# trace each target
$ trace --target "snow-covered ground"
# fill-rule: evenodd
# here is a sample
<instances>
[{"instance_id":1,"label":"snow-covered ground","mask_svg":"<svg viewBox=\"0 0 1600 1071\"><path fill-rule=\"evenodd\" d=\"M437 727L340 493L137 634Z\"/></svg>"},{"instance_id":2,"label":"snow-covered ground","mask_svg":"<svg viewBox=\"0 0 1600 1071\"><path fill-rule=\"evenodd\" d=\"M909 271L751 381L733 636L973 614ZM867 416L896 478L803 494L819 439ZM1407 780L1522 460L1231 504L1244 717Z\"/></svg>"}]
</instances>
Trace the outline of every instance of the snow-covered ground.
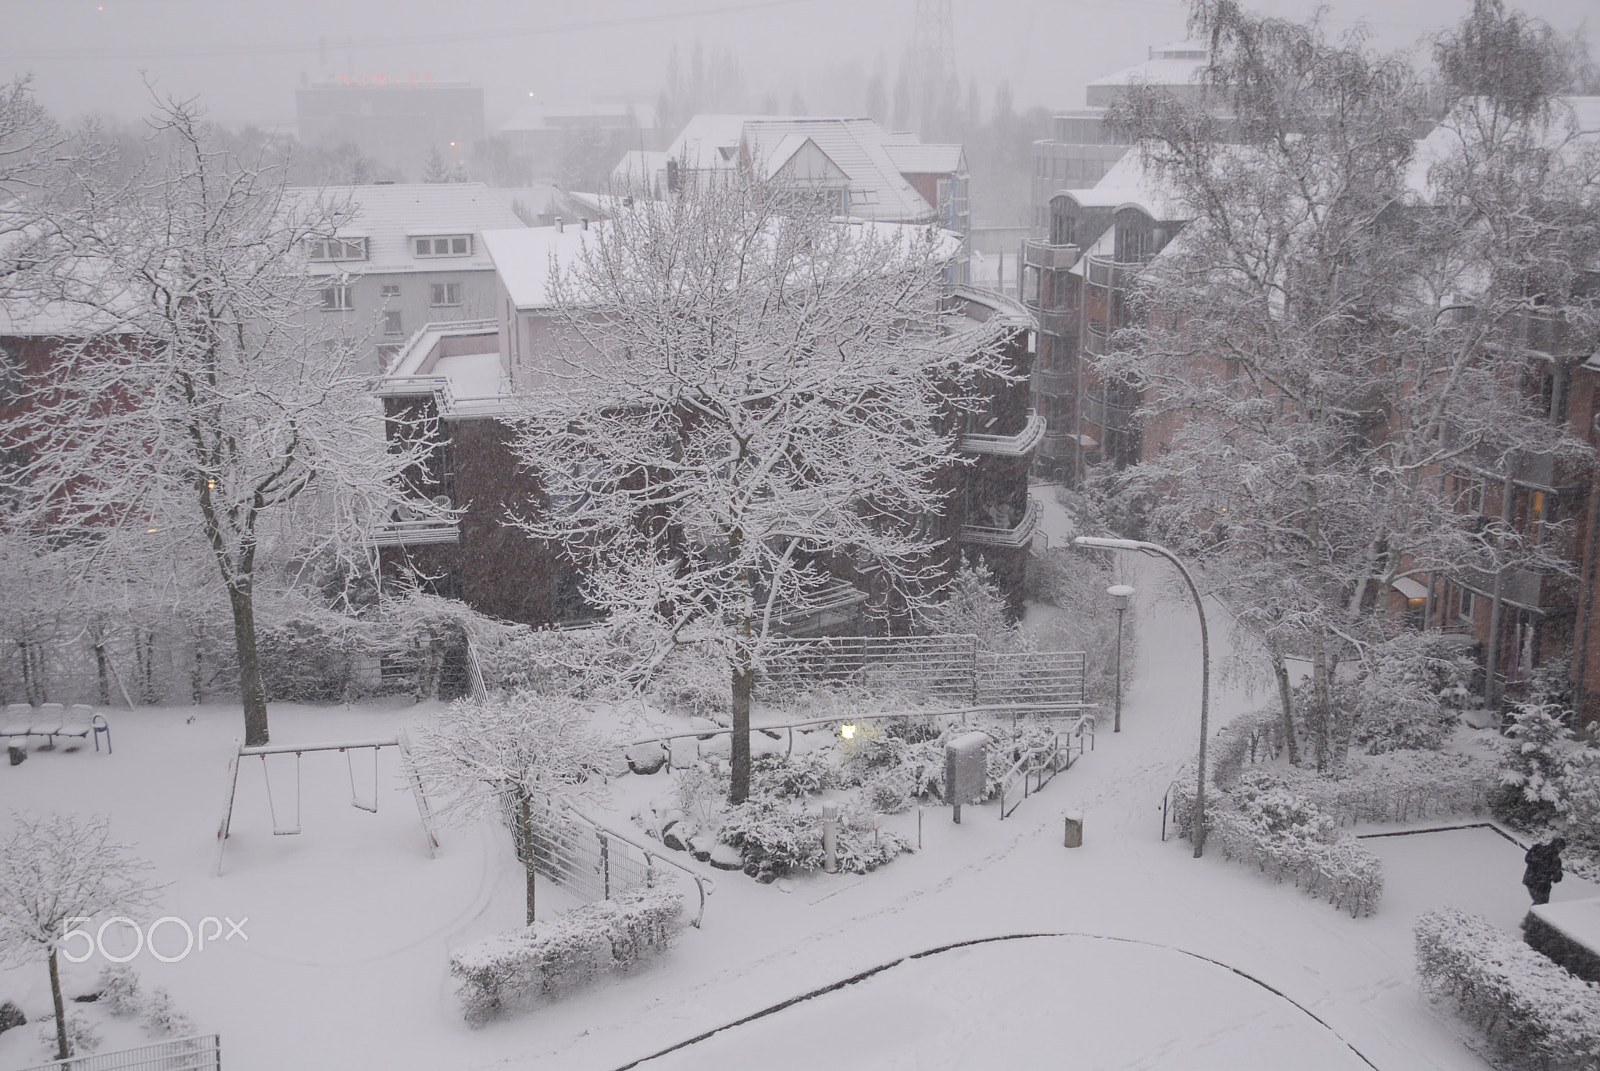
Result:
<instances>
[{"instance_id":1,"label":"snow-covered ground","mask_svg":"<svg viewBox=\"0 0 1600 1071\"><path fill-rule=\"evenodd\" d=\"M335 752L302 758L301 835L273 837L259 758L243 767L223 876L216 876L216 832L240 716L232 709L114 712L115 755L47 751L0 771L0 808L111 813L114 835L153 861L168 886L162 912L182 918L247 917L248 942L223 942L171 965L140 955L132 964L208 1031L220 1031L230 1071L308 1067L605 1069L619 1067L853 974L957 942L1019 934L1069 935L988 943L917 959L644 1064L648 1067L830 1066L989 1067L1073 1056L1073 1066L1350 1069L1369 1062L1386 1071L1484 1068L1455 1020L1432 1009L1416 989L1410 930L1418 911L1452 903L1513 931L1526 906L1520 850L1490 829L1368 840L1387 865L1386 897L1376 916L1360 920L1220 858L1193 859L1188 843L1160 840L1162 793L1196 742L1199 666L1193 606L1168 595L1155 563L1133 562L1142 660L1126 691L1122 734L1101 731L1095 749L1002 823L992 805L968 809L958 827L941 808L924 811L923 849L867 876L810 875L768 886L721 871L701 929L688 931L670 954L634 974L605 979L564 1001L476 1030L462 1024L445 966L449 949L520 923L522 878L505 834L491 827L443 830L441 856L432 860L392 751L383 753L378 814L353 809L346 757ZM374 739L427 712L423 708L277 708L272 713L275 742ZM17 999L32 1020L49 1010L45 968L35 963L0 972L0 1000ZM0 1036L0 1068L24 1067L46 1055L33 1024ZM618 779L621 815L665 788L664 777ZM270 767L279 823L288 823L294 762L282 755ZM1212 701L1218 724L1255 703L1237 682L1223 682ZM1062 847L1062 813L1085 811L1084 847ZM1600 892L1572 877L1555 888L1556 902ZM68 994L88 989L95 962L68 970ZM365 753L353 757L359 795L372 792ZM137 1044L139 1028L123 1023L107 1043ZM546 883L542 909L571 903ZM1213 644L1227 641L1214 616Z\"/></svg>"}]
</instances>

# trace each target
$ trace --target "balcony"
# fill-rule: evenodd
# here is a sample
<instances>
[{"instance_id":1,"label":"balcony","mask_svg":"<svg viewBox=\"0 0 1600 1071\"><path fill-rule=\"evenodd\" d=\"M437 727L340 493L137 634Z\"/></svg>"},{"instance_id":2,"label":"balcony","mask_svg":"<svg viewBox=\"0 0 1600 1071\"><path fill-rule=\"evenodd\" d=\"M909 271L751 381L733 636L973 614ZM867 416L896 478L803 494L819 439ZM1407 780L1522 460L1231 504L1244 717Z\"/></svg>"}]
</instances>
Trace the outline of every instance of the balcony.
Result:
<instances>
[{"instance_id":1,"label":"balcony","mask_svg":"<svg viewBox=\"0 0 1600 1071\"><path fill-rule=\"evenodd\" d=\"M1015 457L1023 456L1035 450L1044 436L1047 422L1033 410L1029 410L1023 429L1012 435L978 434L966 434L961 437L959 445L961 450L968 453Z\"/></svg>"},{"instance_id":2,"label":"balcony","mask_svg":"<svg viewBox=\"0 0 1600 1071\"><path fill-rule=\"evenodd\" d=\"M1055 244L1034 240L1027 240L1024 244L1023 256L1025 265L1048 270L1062 270L1070 268L1076 264L1080 256L1079 246L1069 244Z\"/></svg>"},{"instance_id":3,"label":"balcony","mask_svg":"<svg viewBox=\"0 0 1600 1071\"><path fill-rule=\"evenodd\" d=\"M867 602L868 595L844 579L832 579L810 594L803 604L785 603L775 607L774 621L786 635L819 635L854 622L861 606Z\"/></svg>"},{"instance_id":4,"label":"balcony","mask_svg":"<svg viewBox=\"0 0 1600 1071\"><path fill-rule=\"evenodd\" d=\"M1109 343L1109 334L1104 323L1090 322L1087 326L1085 334L1085 352L1091 355L1100 356L1112 352Z\"/></svg>"},{"instance_id":5,"label":"balcony","mask_svg":"<svg viewBox=\"0 0 1600 1071\"><path fill-rule=\"evenodd\" d=\"M1506 321L1509 337L1524 349L1551 356L1569 356L1586 354L1579 331L1574 330L1574 325L1556 316L1531 310L1522 310L1512 314Z\"/></svg>"},{"instance_id":6,"label":"balcony","mask_svg":"<svg viewBox=\"0 0 1600 1071\"><path fill-rule=\"evenodd\" d=\"M1076 373L1069 370L1058 370L1042 369L1037 372L1036 386L1039 394L1070 398L1076 390Z\"/></svg>"},{"instance_id":7,"label":"balcony","mask_svg":"<svg viewBox=\"0 0 1600 1071\"><path fill-rule=\"evenodd\" d=\"M1078 322L1076 310L1070 309L1035 309L1035 313L1041 330L1048 334L1061 338L1076 338Z\"/></svg>"},{"instance_id":8,"label":"balcony","mask_svg":"<svg viewBox=\"0 0 1600 1071\"><path fill-rule=\"evenodd\" d=\"M1538 612L1569 607L1572 602L1571 584L1563 583L1559 576L1538 570L1512 566L1504 569L1501 576L1501 596L1504 602L1517 607ZM1495 572L1462 566L1455 571L1455 580L1486 599L1493 597L1495 586Z\"/></svg>"},{"instance_id":9,"label":"balcony","mask_svg":"<svg viewBox=\"0 0 1600 1071\"><path fill-rule=\"evenodd\" d=\"M1125 288L1145 265L1135 262L1120 262L1106 256L1092 256L1087 259L1087 281L1093 285L1110 288Z\"/></svg>"},{"instance_id":10,"label":"balcony","mask_svg":"<svg viewBox=\"0 0 1600 1071\"><path fill-rule=\"evenodd\" d=\"M451 509L448 496L437 496L431 503L399 504L391 508L383 521L374 527L370 536L371 543L380 547L455 543L459 541L460 531L457 514L446 512Z\"/></svg>"},{"instance_id":11,"label":"balcony","mask_svg":"<svg viewBox=\"0 0 1600 1071\"><path fill-rule=\"evenodd\" d=\"M1018 548L1028 546L1037 527L1040 515L1040 505L1030 498L1017 524L1010 528L1002 528L963 524L960 529L959 540L964 543L1009 548Z\"/></svg>"},{"instance_id":12,"label":"balcony","mask_svg":"<svg viewBox=\"0 0 1600 1071\"><path fill-rule=\"evenodd\" d=\"M1044 437L1041 447L1042 456L1053 458L1070 458L1074 456L1078 445L1077 437L1070 433L1049 433Z\"/></svg>"}]
</instances>

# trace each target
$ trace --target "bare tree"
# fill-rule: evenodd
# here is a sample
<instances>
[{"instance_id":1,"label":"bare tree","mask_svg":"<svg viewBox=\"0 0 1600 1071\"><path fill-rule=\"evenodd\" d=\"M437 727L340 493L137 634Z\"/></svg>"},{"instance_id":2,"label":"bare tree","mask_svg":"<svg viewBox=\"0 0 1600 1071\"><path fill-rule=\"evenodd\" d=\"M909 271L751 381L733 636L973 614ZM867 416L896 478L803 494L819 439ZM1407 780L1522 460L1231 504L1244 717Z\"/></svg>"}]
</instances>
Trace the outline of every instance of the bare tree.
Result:
<instances>
[{"instance_id":1,"label":"bare tree","mask_svg":"<svg viewBox=\"0 0 1600 1071\"><path fill-rule=\"evenodd\" d=\"M45 269L51 298L78 317L31 405L0 429L6 444L32 456L25 473L31 512L22 523L100 548L92 567L112 571L129 541L203 548L217 567L231 610L241 678L247 743L268 741L266 701L256 646L255 595L263 548L277 539L284 556L332 555L359 570L367 561L363 536L427 448L419 436L383 440L381 415L360 374L357 342L329 335L316 320L320 295L304 269L310 241L332 235L348 216L347 206L306 203L285 197L281 168L240 160L217 146L193 103L167 100L154 121L153 154L132 187L104 190L84 175L75 217L57 220L57 244Z\"/></svg>"},{"instance_id":2,"label":"bare tree","mask_svg":"<svg viewBox=\"0 0 1600 1071\"><path fill-rule=\"evenodd\" d=\"M417 771L438 797L433 813L446 820L472 821L490 817L510 824L526 871L526 920L531 925L535 920L535 882L539 817L547 812L553 798L584 793L607 744L585 726L571 700L525 692L495 695L482 702L460 701L409 736Z\"/></svg>"},{"instance_id":3,"label":"bare tree","mask_svg":"<svg viewBox=\"0 0 1600 1071\"><path fill-rule=\"evenodd\" d=\"M57 956L71 932L83 933L72 925L102 915L129 915L152 905L158 887L143 879L149 865L129 855L126 847L110 841L109 818L98 816L85 821L66 813L43 818L12 812L13 831L0 852L0 953L17 962L47 958L57 1028L58 1060L70 1056Z\"/></svg>"},{"instance_id":4,"label":"bare tree","mask_svg":"<svg viewBox=\"0 0 1600 1071\"><path fill-rule=\"evenodd\" d=\"M836 576L870 573L878 590L901 606L923 606L943 576L927 517L945 508L939 478L955 463L956 411L980 375L1004 376L994 339L951 336L939 301L948 242L933 229L836 223L824 202L734 178L680 191L668 202L641 200L596 230L578 261L552 283L573 372L537 400L516 447L542 480L546 495L519 520L530 536L556 542L585 570L585 596L619 623L648 623L678 643L705 642L721 652L730 670L733 729L731 800L748 796L750 704L754 677L781 620L815 607Z\"/></svg>"}]
</instances>

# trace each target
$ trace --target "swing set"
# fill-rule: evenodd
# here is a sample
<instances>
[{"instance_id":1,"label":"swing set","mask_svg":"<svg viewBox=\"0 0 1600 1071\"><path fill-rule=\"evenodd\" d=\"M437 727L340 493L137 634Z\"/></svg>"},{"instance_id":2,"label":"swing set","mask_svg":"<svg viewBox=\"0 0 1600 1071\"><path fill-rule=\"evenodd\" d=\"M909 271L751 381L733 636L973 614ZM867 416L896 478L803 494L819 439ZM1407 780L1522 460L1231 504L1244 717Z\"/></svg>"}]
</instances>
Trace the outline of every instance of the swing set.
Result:
<instances>
[{"instance_id":1,"label":"swing set","mask_svg":"<svg viewBox=\"0 0 1600 1071\"><path fill-rule=\"evenodd\" d=\"M378 781L379 753L383 748L395 748L399 752L403 772L413 793L427 838L430 857L435 853L439 843L434 833L431 813L419 778L410 760L410 749L402 736L389 739L292 745L239 746L230 763L228 801L217 833L218 845L217 874L221 875L226 841L231 834L231 822L241 766L247 758L260 758L272 832L276 836L294 836L302 833L302 792L301 765L305 754L335 751L345 754L350 790L350 806L376 815L378 808ZM273 778L268 758L275 755L294 755L292 822L289 818L290 806L284 795L286 777L279 773L278 794L274 795ZM372 752L372 792L364 799L359 792L354 764L354 752L365 750ZM279 800L284 806L280 814Z\"/></svg>"}]
</instances>

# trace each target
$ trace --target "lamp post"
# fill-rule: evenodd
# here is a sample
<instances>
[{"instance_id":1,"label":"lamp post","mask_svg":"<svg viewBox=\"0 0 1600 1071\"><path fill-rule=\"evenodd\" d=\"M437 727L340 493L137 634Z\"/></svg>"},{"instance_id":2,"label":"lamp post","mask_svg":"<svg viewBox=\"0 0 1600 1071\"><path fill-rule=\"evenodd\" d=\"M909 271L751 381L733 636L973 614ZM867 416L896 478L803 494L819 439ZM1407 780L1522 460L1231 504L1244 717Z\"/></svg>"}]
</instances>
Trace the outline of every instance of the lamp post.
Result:
<instances>
[{"instance_id":1,"label":"lamp post","mask_svg":"<svg viewBox=\"0 0 1600 1071\"><path fill-rule=\"evenodd\" d=\"M1136 593L1136 588L1123 584L1109 586L1106 593L1112 597L1117 613L1116 678L1114 726L1113 733L1120 733L1122 697L1122 654L1123 618L1131 597Z\"/></svg>"},{"instance_id":2,"label":"lamp post","mask_svg":"<svg viewBox=\"0 0 1600 1071\"><path fill-rule=\"evenodd\" d=\"M1158 544L1137 540L1080 536L1073 539L1074 544L1088 548L1133 551L1166 558L1176 566L1185 580L1195 603L1200 623L1202 646L1202 688L1198 764L1193 837L1195 846L1194 857L1199 859L1203 853L1205 834L1206 752L1208 730L1209 692L1209 646L1207 626L1201 598L1192 576L1179 558L1170 551Z\"/></svg>"}]
</instances>

